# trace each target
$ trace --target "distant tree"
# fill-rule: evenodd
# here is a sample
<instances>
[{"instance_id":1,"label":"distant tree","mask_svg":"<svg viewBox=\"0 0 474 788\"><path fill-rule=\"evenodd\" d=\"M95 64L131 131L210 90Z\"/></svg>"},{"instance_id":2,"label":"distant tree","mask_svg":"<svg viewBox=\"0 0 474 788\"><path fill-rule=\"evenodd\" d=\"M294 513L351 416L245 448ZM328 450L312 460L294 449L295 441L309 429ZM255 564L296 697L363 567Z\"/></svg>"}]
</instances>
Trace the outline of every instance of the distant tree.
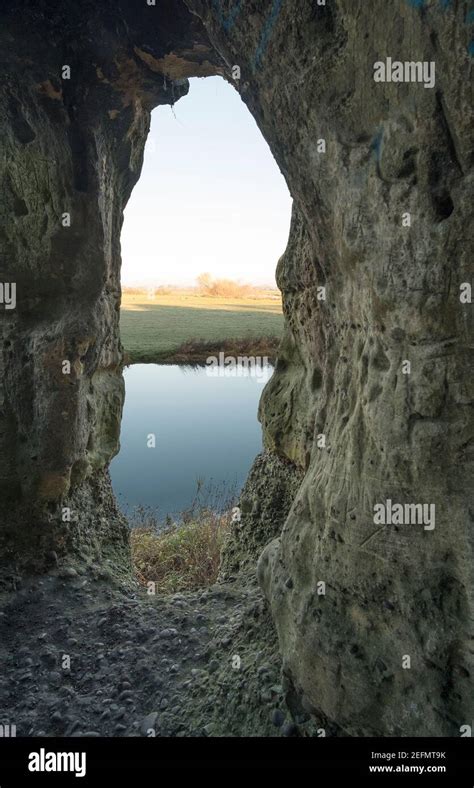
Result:
<instances>
[{"instance_id":1,"label":"distant tree","mask_svg":"<svg viewBox=\"0 0 474 788\"><path fill-rule=\"evenodd\" d=\"M204 292L208 292L212 286L212 278L211 274L207 272L204 272L197 276L197 281L199 289Z\"/></svg>"}]
</instances>

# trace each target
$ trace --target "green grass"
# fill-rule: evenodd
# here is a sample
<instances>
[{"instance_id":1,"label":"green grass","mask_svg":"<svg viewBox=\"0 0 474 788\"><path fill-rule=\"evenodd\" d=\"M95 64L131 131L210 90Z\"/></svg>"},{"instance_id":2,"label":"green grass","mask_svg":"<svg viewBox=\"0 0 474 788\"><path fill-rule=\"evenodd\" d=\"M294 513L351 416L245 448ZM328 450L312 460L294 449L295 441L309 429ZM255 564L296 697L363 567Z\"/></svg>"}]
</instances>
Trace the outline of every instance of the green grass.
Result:
<instances>
[{"instance_id":1,"label":"green grass","mask_svg":"<svg viewBox=\"0 0 474 788\"><path fill-rule=\"evenodd\" d=\"M256 299L230 299L175 295L156 296L152 301L145 295L123 295L121 315L121 338L130 363L166 361L180 347L193 340L214 343L218 351L221 340L244 339L263 337L281 337L283 329L283 319L280 302L268 298Z\"/></svg>"}]
</instances>

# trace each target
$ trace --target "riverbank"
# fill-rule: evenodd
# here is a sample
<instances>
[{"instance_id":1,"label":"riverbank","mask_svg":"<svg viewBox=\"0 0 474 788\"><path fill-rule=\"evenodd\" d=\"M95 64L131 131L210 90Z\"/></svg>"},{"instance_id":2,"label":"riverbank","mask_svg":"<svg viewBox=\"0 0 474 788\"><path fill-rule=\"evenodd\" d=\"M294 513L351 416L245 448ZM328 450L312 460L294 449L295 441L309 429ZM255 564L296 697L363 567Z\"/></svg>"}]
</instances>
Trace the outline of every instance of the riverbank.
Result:
<instances>
[{"instance_id":1,"label":"riverbank","mask_svg":"<svg viewBox=\"0 0 474 788\"><path fill-rule=\"evenodd\" d=\"M148 363L171 364L205 364L208 356L218 356L221 351L233 357L242 356L267 357L270 362L275 360L278 346L283 332L283 319L281 301L274 296L235 298L213 297L177 293L168 295L159 294L149 298L146 293L138 294L124 294L121 309L121 336L125 351L125 364Z\"/></svg>"},{"instance_id":2,"label":"riverbank","mask_svg":"<svg viewBox=\"0 0 474 788\"><path fill-rule=\"evenodd\" d=\"M163 352L155 351L125 353L125 365L130 365L136 363L153 363L171 365L205 366L213 356L218 359L222 353L227 358L246 358L261 359L263 363L275 364L280 338L273 336L265 337L233 338L218 341L214 340L207 341L194 339L188 340L175 349Z\"/></svg>"}]
</instances>

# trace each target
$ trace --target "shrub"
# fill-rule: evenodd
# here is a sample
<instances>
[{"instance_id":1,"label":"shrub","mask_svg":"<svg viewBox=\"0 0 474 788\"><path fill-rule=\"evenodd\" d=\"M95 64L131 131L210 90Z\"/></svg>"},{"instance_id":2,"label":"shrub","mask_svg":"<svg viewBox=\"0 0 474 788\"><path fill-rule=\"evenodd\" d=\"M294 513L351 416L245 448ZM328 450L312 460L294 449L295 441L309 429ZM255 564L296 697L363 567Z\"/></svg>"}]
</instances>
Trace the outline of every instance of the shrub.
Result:
<instances>
[{"instance_id":1,"label":"shrub","mask_svg":"<svg viewBox=\"0 0 474 788\"><path fill-rule=\"evenodd\" d=\"M197 276L198 290L204 295L216 297L238 298L251 295L255 293L255 289L253 286L229 279L213 279L209 273L204 273Z\"/></svg>"},{"instance_id":2,"label":"shrub","mask_svg":"<svg viewBox=\"0 0 474 788\"><path fill-rule=\"evenodd\" d=\"M170 522L159 531L159 525L152 516L145 517L143 525L138 525L131 530L132 561L139 581L144 584L154 581L157 593L170 593L186 590L193 590L216 583L220 564L222 548L230 532L231 513L224 514L202 509L191 520L180 523Z\"/></svg>"}]
</instances>

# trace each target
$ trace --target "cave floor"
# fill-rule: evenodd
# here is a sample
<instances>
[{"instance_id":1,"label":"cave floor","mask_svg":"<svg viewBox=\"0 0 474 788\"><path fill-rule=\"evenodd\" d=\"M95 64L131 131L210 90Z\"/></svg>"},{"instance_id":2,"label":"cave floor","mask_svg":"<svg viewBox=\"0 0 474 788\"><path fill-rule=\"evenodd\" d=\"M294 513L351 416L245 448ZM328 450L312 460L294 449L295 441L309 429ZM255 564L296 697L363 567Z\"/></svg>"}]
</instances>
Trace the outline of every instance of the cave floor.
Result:
<instances>
[{"instance_id":1,"label":"cave floor","mask_svg":"<svg viewBox=\"0 0 474 788\"><path fill-rule=\"evenodd\" d=\"M18 590L0 598L0 711L1 721L16 726L16 736L265 736L298 735L299 731L292 721L284 703L277 646L265 603L258 588L229 584L168 596L148 596L142 588L112 586L96 577L73 574L67 577L59 573L27 580Z\"/></svg>"}]
</instances>

